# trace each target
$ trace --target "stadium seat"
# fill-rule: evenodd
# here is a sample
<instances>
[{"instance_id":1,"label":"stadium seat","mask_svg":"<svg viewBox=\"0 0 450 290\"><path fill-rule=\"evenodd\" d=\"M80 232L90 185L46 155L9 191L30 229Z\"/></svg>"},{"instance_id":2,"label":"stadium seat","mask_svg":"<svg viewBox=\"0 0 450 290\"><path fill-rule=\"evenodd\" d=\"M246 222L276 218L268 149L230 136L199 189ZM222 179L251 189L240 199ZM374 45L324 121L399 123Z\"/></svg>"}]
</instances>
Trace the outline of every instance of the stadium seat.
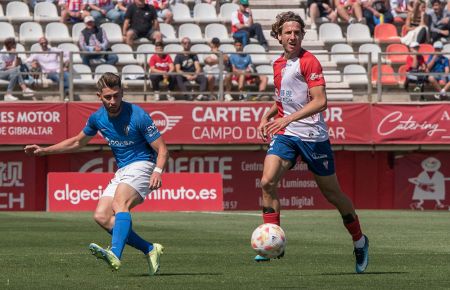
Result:
<instances>
[{"instance_id":1,"label":"stadium seat","mask_svg":"<svg viewBox=\"0 0 450 290\"><path fill-rule=\"evenodd\" d=\"M250 54L252 61L253 64L255 65L270 64L270 60L267 57L264 47L258 44L247 44L242 51ZM254 53L258 53L259 54L254 54Z\"/></svg>"},{"instance_id":2,"label":"stadium seat","mask_svg":"<svg viewBox=\"0 0 450 290\"><path fill-rule=\"evenodd\" d=\"M117 67L109 64L100 64L95 68L94 77L96 83L101 76L101 75L108 72L114 73L118 73L118 71Z\"/></svg>"},{"instance_id":3,"label":"stadium seat","mask_svg":"<svg viewBox=\"0 0 450 290\"><path fill-rule=\"evenodd\" d=\"M370 31L367 25L362 24L358 23L354 23L347 26L347 42L350 44L356 44L369 43L373 42L373 39L370 34Z\"/></svg>"},{"instance_id":4,"label":"stadium seat","mask_svg":"<svg viewBox=\"0 0 450 290\"><path fill-rule=\"evenodd\" d=\"M38 2L35 7L34 10L34 21L39 22L50 22L59 21L61 17L59 17L56 5L50 2Z\"/></svg>"},{"instance_id":5,"label":"stadium seat","mask_svg":"<svg viewBox=\"0 0 450 290\"><path fill-rule=\"evenodd\" d=\"M224 43L226 44L222 44L219 46L219 50L223 52L224 53L232 53L236 52L236 49L233 44L228 44Z\"/></svg>"},{"instance_id":6,"label":"stadium seat","mask_svg":"<svg viewBox=\"0 0 450 290\"><path fill-rule=\"evenodd\" d=\"M318 39L317 31L315 30L309 29L305 31L305 34L303 38L303 41L317 41Z\"/></svg>"},{"instance_id":7,"label":"stadium seat","mask_svg":"<svg viewBox=\"0 0 450 290\"><path fill-rule=\"evenodd\" d=\"M29 52L41 52L42 50L42 49L39 43L35 43L33 44L32 44L29 50L31 51Z\"/></svg>"},{"instance_id":8,"label":"stadium seat","mask_svg":"<svg viewBox=\"0 0 450 290\"><path fill-rule=\"evenodd\" d=\"M74 64L73 67L73 83L76 85L91 85L95 84L95 82L92 76L92 72L89 66L82 64Z\"/></svg>"},{"instance_id":9,"label":"stadium seat","mask_svg":"<svg viewBox=\"0 0 450 290\"><path fill-rule=\"evenodd\" d=\"M340 43L345 43L346 41L344 37L343 36L342 31L339 25L334 23L322 23L324 24L320 25L319 32L319 40L320 40L327 44Z\"/></svg>"},{"instance_id":10,"label":"stadium seat","mask_svg":"<svg viewBox=\"0 0 450 290\"><path fill-rule=\"evenodd\" d=\"M145 72L142 66L134 64L130 64L123 67L121 73L122 73L121 77L123 82L126 86L143 86L145 82Z\"/></svg>"},{"instance_id":11,"label":"stadium seat","mask_svg":"<svg viewBox=\"0 0 450 290\"><path fill-rule=\"evenodd\" d=\"M446 43L448 44L445 44L442 50L443 53L446 53L446 57L449 58L450 58L450 43Z\"/></svg>"},{"instance_id":12,"label":"stadium seat","mask_svg":"<svg viewBox=\"0 0 450 290\"><path fill-rule=\"evenodd\" d=\"M182 3L175 3L177 4L171 6L171 10L173 14L173 19L175 23L190 23L194 21L191 15L189 7L186 4Z\"/></svg>"},{"instance_id":13,"label":"stadium seat","mask_svg":"<svg viewBox=\"0 0 450 290\"><path fill-rule=\"evenodd\" d=\"M178 39L176 36L174 28L171 24L164 23L160 23L159 25L160 27L160 31L163 36L163 39L164 43L178 43L179 40Z\"/></svg>"},{"instance_id":14,"label":"stadium seat","mask_svg":"<svg viewBox=\"0 0 450 290\"><path fill-rule=\"evenodd\" d=\"M336 70L325 70L327 71L323 71L324 78L327 84L332 83L342 83L342 74L340 71Z\"/></svg>"},{"instance_id":15,"label":"stadium seat","mask_svg":"<svg viewBox=\"0 0 450 290\"><path fill-rule=\"evenodd\" d=\"M403 65L399 67L398 72L399 77L398 75L398 77L399 85L403 85L405 83L406 79L407 70L408 66L407 65Z\"/></svg>"},{"instance_id":16,"label":"stadium seat","mask_svg":"<svg viewBox=\"0 0 450 290\"><path fill-rule=\"evenodd\" d=\"M52 43L59 43L68 42L72 41L72 38L69 33L68 27L64 23L58 22L54 22L52 23L48 23L45 30L45 35L49 42Z\"/></svg>"},{"instance_id":17,"label":"stadium seat","mask_svg":"<svg viewBox=\"0 0 450 290\"><path fill-rule=\"evenodd\" d=\"M133 53L133 49L127 44L122 43L118 43L111 46L111 50L116 53L117 53L118 59L118 64L135 64L138 62L135 58ZM126 54L122 53L120 52L127 52Z\"/></svg>"},{"instance_id":18,"label":"stadium seat","mask_svg":"<svg viewBox=\"0 0 450 290\"><path fill-rule=\"evenodd\" d=\"M82 63L82 61L81 57L79 53L79 46L72 43L62 43L58 45L58 48L64 50L62 51L70 52L72 53L72 57L73 63Z\"/></svg>"},{"instance_id":19,"label":"stadium seat","mask_svg":"<svg viewBox=\"0 0 450 290\"><path fill-rule=\"evenodd\" d=\"M274 86L273 71L273 67L270 65L260 65L256 66L256 72L262 74L266 75L268 78L268 85L270 86Z\"/></svg>"},{"instance_id":20,"label":"stadium seat","mask_svg":"<svg viewBox=\"0 0 450 290\"><path fill-rule=\"evenodd\" d=\"M238 5L234 3L225 3L220 6L219 16L219 20L226 23L229 22L231 22L231 16L233 12L239 10L239 5Z\"/></svg>"},{"instance_id":21,"label":"stadium seat","mask_svg":"<svg viewBox=\"0 0 450 290\"><path fill-rule=\"evenodd\" d=\"M407 26L405 25L403 25L401 31L401 37L403 37L407 34L408 30L407 32Z\"/></svg>"},{"instance_id":22,"label":"stadium seat","mask_svg":"<svg viewBox=\"0 0 450 290\"><path fill-rule=\"evenodd\" d=\"M20 43L16 43L16 51L19 52L25 52L25 47ZM25 53L21 53L17 55L23 60L26 60L27 59L27 55Z\"/></svg>"},{"instance_id":23,"label":"stadium seat","mask_svg":"<svg viewBox=\"0 0 450 290\"><path fill-rule=\"evenodd\" d=\"M376 26L375 27L374 34L374 38L376 43L399 43L400 39L398 35L397 36L397 31L396 27L392 24L388 23L383 23Z\"/></svg>"},{"instance_id":24,"label":"stadium seat","mask_svg":"<svg viewBox=\"0 0 450 290\"><path fill-rule=\"evenodd\" d=\"M329 55L329 51L325 50L310 50L311 53L322 63L326 62L330 62Z\"/></svg>"},{"instance_id":25,"label":"stadium seat","mask_svg":"<svg viewBox=\"0 0 450 290\"><path fill-rule=\"evenodd\" d=\"M136 52L140 53L136 55L137 62L140 64L148 63L148 62L152 55L155 51L155 45L151 44L142 44L137 47Z\"/></svg>"},{"instance_id":26,"label":"stadium seat","mask_svg":"<svg viewBox=\"0 0 450 290\"><path fill-rule=\"evenodd\" d=\"M231 43L234 41L233 40L228 33L227 29L224 24L214 23L210 23L212 24L208 24L205 28L205 37L207 41L209 41L214 37L216 37L220 39L221 43Z\"/></svg>"},{"instance_id":27,"label":"stadium seat","mask_svg":"<svg viewBox=\"0 0 450 290\"><path fill-rule=\"evenodd\" d=\"M103 23L101 26L105 31L107 37L109 42L112 43L122 43L123 41L122 30L120 26L118 24L114 23Z\"/></svg>"},{"instance_id":28,"label":"stadium seat","mask_svg":"<svg viewBox=\"0 0 450 290\"><path fill-rule=\"evenodd\" d=\"M406 60L409 53L409 50L407 46L403 44L389 44L386 49L386 53L405 53L403 54L389 54L386 56L389 63L398 64L402 64L406 63Z\"/></svg>"},{"instance_id":29,"label":"stadium seat","mask_svg":"<svg viewBox=\"0 0 450 290\"><path fill-rule=\"evenodd\" d=\"M200 29L199 25L192 23L187 23L180 25L178 31L178 37L180 42L185 37L189 37L192 43L201 43L205 42L205 40L202 35L201 29Z\"/></svg>"},{"instance_id":30,"label":"stadium seat","mask_svg":"<svg viewBox=\"0 0 450 290\"><path fill-rule=\"evenodd\" d=\"M425 58L426 61L427 59L430 54L435 52L435 50L432 44L424 43L422 44L420 44L418 52L422 54Z\"/></svg>"},{"instance_id":31,"label":"stadium seat","mask_svg":"<svg viewBox=\"0 0 450 290\"><path fill-rule=\"evenodd\" d=\"M211 52L211 49L209 45L203 44L193 44L190 50L194 52ZM207 55L208 54L199 53L197 55L199 59L200 64L204 65L204 59Z\"/></svg>"},{"instance_id":32,"label":"stadium seat","mask_svg":"<svg viewBox=\"0 0 450 290\"><path fill-rule=\"evenodd\" d=\"M340 43L338 44L334 44L331 49L331 61L335 61L334 62L339 65L342 64L347 64L358 63L358 60L355 58L353 49L350 45L346 44L342 44ZM347 53L345 54L338 54L340 53Z\"/></svg>"},{"instance_id":33,"label":"stadium seat","mask_svg":"<svg viewBox=\"0 0 450 290\"><path fill-rule=\"evenodd\" d=\"M364 66L357 64L350 64L346 66L345 65L343 72L344 81L350 85L350 86L361 85L366 85L369 83L367 75L367 72Z\"/></svg>"},{"instance_id":34,"label":"stadium seat","mask_svg":"<svg viewBox=\"0 0 450 290\"><path fill-rule=\"evenodd\" d=\"M14 29L13 25L7 22L0 22L0 42L5 42L3 41L7 38L14 37L16 40L17 38L15 35Z\"/></svg>"},{"instance_id":35,"label":"stadium seat","mask_svg":"<svg viewBox=\"0 0 450 290\"><path fill-rule=\"evenodd\" d=\"M219 22L215 8L212 4L204 3L199 3L194 6L193 11L194 21L198 23L204 23Z\"/></svg>"},{"instance_id":36,"label":"stadium seat","mask_svg":"<svg viewBox=\"0 0 450 290\"><path fill-rule=\"evenodd\" d=\"M381 49L379 45L377 44L371 43L367 43L369 44L364 44L359 47L359 53L363 53L359 55L359 63L363 64L367 64L369 62L369 58L367 54L363 54L366 53L370 53L371 57L370 57L372 65L373 64L377 64L378 60L378 55L381 54ZM383 57L382 56L381 62L383 63L385 62Z\"/></svg>"},{"instance_id":37,"label":"stadium seat","mask_svg":"<svg viewBox=\"0 0 450 290\"><path fill-rule=\"evenodd\" d=\"M7 4L6 9L6 15L7 19L11 22L20 23L29 21L33 21L33 17L30 14L29 8L28 5L24 2L16 1L12 1Z\"/></svg>"},{"instance_id":38,"label":"stadium seat","mask_svg":"<svg viewBox=\"0 0 450 290\"><path fill-rule=\"evenodd\" d=\"M81 31L85 28L85 24L83 23L75 23L72 27L72 41L77 44L80 36Z\"/></svg>"},{"instance_id":39,"label":"stadium seat","mask_svg":"<svg viewBox=\"0 0 450 290\"><path fill-rule=\"evenodd\" d=\"M381 66L381 83L382 85L393 86L397 86L398 84L398 79L394 72L393 67L388 64L384 64L382 65ZM378 79L378 73L379 69L377 65L376 65L372 67L372 84L374 85L377 83Z\"/></svg>"},{"instance_id":40,"label":"stadium seat","mask_svg":"<svg viewBox=\"0 0 450 290\"><path fill-rule=\"evenodd\" d=\"M4 12L3 7L4 6L0 5L0 21L8 21L8 19L5 15Z\"/></svg>"},{"instance_id":41,"label":"stadium seat","mask_svg":"<svg viewBox=\"0 0 450 290\"><path fill-rule=\"evenodd\" d=\"M178 52L182 52L183 51L183 47L179 44L178 44L172 43L174 44L169 44L164 47L164 52L166 52L170 53L170 55L173 61L175 60L175 57Z\"/></svg>"},{"instance_id":42,"label":"stadium seat","mask_svg":"<svg viewBox=\"0 0 450 290\"><path fill-rule=\"evenodd\" d=\"M43 33L42 28L40 24L36 22L25 22L20 25L19 34L19 38L20 42L25 43L36 43L42 36L43 38Z\"/></svg>"}]
</instances>

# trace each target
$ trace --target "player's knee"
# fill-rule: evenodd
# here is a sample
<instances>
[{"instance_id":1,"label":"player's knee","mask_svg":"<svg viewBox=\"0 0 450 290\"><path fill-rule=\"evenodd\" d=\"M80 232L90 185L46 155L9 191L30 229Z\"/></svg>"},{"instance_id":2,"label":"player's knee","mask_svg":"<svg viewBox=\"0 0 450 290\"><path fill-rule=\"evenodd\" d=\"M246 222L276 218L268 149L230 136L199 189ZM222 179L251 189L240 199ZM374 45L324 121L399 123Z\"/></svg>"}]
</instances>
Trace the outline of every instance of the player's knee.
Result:
<instances>
[{"instance_id":1,"label":"player's knee","mask_svg":"<svg viewBox=\"0 0 450 290\"><path fill-rule=\"evenodd\" d=\"M110 218L109 216L102 212L95 212L93 217L96 222L101 226L103 227L107 227L109 222Z\"/></svg>"},{"instance_id":2,"label":"player's knee","mask_svg":"<svg viewBox=\"0 0 450 290\"><path fill-rule=\"evenodd\" d=\"M261 186L263 190L267 192L271 192L276 189L277 182L276 182L272 179L264 178L264 176L261 180Z\"/></svg>"}]
</instances>

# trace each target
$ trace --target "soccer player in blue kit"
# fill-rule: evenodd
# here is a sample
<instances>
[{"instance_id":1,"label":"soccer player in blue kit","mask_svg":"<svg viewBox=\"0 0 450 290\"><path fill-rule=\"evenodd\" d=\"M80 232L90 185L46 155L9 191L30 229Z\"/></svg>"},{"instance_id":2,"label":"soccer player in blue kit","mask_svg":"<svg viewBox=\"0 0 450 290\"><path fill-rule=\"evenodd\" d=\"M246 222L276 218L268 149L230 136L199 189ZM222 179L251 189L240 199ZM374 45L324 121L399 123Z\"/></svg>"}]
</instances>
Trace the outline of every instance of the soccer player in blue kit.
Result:
<instances>
[{"instance_id":1,"label":"soccer player in blue kit","mask_svg":"<svg viewBox=\"0 0 450 290\"><path fill-rule=\"evenodd\" d=\"M105 249L91 242L89 248L93 255L105 261L112 269L116 270L120 269L122 253L126 243L143 252L147 260L149 268L149 275L154 275L159 271L160 259L164 249L161 244L147 242L132 230L132 218L130 212L133 208L143 202L146 195L153 190L158 189L162 183L161 175L166 165L169 155L167 147L158 130L148 113L137 105L122 101L123 93L120 76L112 73L104 73L97 83L97 95L104 105L90 116L85 127L78 135L46 148L35 145L27 145L24 149L28 155L42 156L52 154L67 153L76 151L87 144L99 131L111 148L119 168L110 182L103 192L95 211L94 218L97 223L112 235L112 241L111 248Z\"/></svg>"}]
</instances>

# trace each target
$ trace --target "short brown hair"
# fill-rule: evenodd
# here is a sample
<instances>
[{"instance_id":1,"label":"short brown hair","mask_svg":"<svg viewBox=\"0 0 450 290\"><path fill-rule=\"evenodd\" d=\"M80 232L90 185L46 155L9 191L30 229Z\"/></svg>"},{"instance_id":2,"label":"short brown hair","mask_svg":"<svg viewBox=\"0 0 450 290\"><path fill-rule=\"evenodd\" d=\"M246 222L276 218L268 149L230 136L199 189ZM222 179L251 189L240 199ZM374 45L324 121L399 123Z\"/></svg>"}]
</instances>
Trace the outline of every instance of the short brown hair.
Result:
<instances>
[{"instance_id":1,"label":"short brown hair","mask_svg":"<svg viewBox=\"0 0 450 290\"><path fill-rule=\"evenodd\" d=\"M8 37L10 38L6 38L4 41L4 46L8 49L12 47L12 45L16 44L15 38L13 37Z\"/></svg>"},{"instance_id":2,"label":"short brown hair","mask_svg":"<svg viewBox=\"0 0 450 290\"><path fill-rule=\"evenodd\" d=\"M279 36L282 32L282 28L284 24L284 23L292 21L297 22L300 24L301 29L301 33L304 34L305 32L305 24L302 18L297 14L291 11L287 11L289 12L284 12L277 15L276 20L276 21L272 26L271 36L276 39L278 40L278 34Z\"/></svg>"},{"instance_id":3,"label":"short brown hair","mask_svg":"<svg viewBox=\"0 0 450 290\"><path fill-rule=\"evenodd\" d=\"M110 88L118 87L121 88L121 81L120 77L116 74L110 72L106 72L100 77L96 84L98 92L101 93L103 89L107 87Z\"/></svg>"}]
</instances>

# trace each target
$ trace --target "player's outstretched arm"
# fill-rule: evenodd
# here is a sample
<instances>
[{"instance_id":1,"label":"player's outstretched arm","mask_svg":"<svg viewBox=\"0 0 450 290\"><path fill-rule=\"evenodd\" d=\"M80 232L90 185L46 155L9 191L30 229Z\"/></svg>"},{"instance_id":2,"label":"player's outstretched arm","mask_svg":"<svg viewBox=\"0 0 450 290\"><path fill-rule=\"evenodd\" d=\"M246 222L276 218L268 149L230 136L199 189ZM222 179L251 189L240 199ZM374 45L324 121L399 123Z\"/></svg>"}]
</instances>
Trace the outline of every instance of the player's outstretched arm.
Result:
<instances>
[{"instance_id":1,"label":"player's outstretched arm","mask_svg":"<svg viewBox=\"0 0 450 290\"><path fill-rule=\"evenodd\" d=\"M85 146L91 140L93 136L88 136L81 132L78 135L51 146L47 147L42 147L36 144L24 146L24 150L27 155L36 156L42 156L51 154L66 153L74 152Z\"/></svg>"},{"instance_id":2,"label":"player's outstretched arm","mask_svg":"<svg viewBox=\"0 0 450 290\"><path fill-rule=\"evenodd\" d=\"M150 190L154 190L159 188L162 184L161 174L164 169L165 168L168 161L169 156L169 152L167 147L162 137L160 137L154 141L150 144L153 149L157 152L157 155L156 166L150 178L150 184L149 186Z\"/></svg>"}]
</instances>

